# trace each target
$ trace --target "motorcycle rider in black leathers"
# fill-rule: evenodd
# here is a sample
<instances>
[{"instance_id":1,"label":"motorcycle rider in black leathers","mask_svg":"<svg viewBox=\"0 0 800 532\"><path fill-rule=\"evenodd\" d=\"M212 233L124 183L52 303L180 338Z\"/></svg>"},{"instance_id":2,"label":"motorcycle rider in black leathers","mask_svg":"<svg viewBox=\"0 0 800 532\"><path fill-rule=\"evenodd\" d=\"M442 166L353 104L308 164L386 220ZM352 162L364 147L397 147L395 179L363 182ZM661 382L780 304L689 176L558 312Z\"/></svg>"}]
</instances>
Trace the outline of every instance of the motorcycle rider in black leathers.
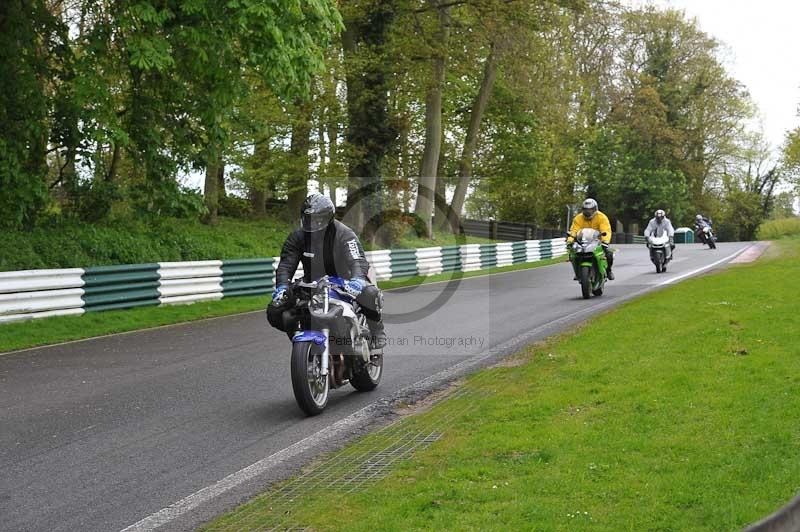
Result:
<instances>
[{"instance_id":1,"label":"motorcycle rider in black leathers","mask_svg":"<svg viewBox=\"0 0 800 532\"><path fill-rule=\"evenodd\" d=\"M371 335L371 345L373 353L379 352L385 346L386 338L381 314L382 304L382 293L368 278L369 266L362 246L353 230L334 218L335 210L333 202L326 196L319 194L310 194L301 206L301 227L290 234L283 245L277 270L273 300L267 310L269 321L275 327L291 334L291 330L286 331L287 323L292 323L291 311L293 304L289 284L302 261L305 282L316 281L326 275L345 278L345 289L354 296L367 320Z\"/></svg>"},{"instance_id":2,"label":"motorcycle rider in black leathers","mask_svg":"<svg viewBox=\"0 0 800 532\"><path fill-rule=\"evenodd\" d=\"M697 214L695 218L695 233L701 240L705 244L705 240L706 238L703 232L703 228L707 226L712 226L712 222L710 218L707 218L701 214Z\"/></svg>"}]
</instances>

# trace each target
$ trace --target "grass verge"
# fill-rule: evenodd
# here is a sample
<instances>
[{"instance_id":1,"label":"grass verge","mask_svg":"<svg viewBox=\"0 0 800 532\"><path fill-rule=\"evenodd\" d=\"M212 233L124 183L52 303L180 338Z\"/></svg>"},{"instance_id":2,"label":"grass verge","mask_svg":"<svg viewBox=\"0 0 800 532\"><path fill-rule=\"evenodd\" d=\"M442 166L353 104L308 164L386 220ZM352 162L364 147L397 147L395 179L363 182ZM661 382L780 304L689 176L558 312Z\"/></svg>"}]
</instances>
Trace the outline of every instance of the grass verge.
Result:
<instances>
[{"instance_id":1,"label":"grass verge","mask_svg":"<svg viewBox=\"0 0 800 532\"><path fill-rule=\"evenodd\" d=\"M437 530L737 530L776 510L800 490L800 355L796 347L796 332L800 327L795 294L785 290L785 281L800 273L800 238L775 243L781 253L772 253L753 264L737 266L720 274L693 279L628 303L596 319L575 332L527 349L510 363L476 373L465 384L472 410L463 414L462 400L446 400L418 419L433 415L449 419L441 439L384 478L358 493L343 495L322 490L293 494L291 524L317 530ZM268 492L208 525L209 530L228 530L229 525L268 522L272 510ZM328 507L334 495L337 520L318 509Z\"/></svg>"},{"instance_id":2,"label":"grass verge","mask_svg":"<svg viewBox=\"0 0 800 532\"><path fill-rule=\"evenodd\" d=\"M61 316L0 325L0 353L111 334L167 325L264 309L269 300L268 296L232 297L216 301L200 302L188 305L156 306L126 310L89 313L78 316ZM393 289L449 280L453 274L440 274L427 277L416 277L380 282L381 289ZM543 261L463 273L464 278L535 268L559 262L564 259L552 259Z\"/></svg>"}]
</instances>

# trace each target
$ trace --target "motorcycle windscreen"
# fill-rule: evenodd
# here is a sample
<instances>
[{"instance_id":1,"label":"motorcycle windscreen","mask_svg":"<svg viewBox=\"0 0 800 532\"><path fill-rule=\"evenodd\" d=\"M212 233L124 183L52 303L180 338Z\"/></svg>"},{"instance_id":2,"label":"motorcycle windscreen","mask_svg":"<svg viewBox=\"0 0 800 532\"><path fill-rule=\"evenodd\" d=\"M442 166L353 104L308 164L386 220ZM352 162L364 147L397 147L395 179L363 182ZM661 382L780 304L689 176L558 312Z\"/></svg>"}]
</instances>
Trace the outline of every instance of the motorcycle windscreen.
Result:
<instances>
[{"instance_id":1,"label":"motorcycle windscreen","mask_svg":"<svg viewBox=\"0 0 800 532\"><path fill-rule=\"evenodd\" d=\"M590 228L583 228L578 232L577 236L577 240L581 242L588 242L599 239L600 235L600 232L594 229Z\"/></svg>"}]
</instances>

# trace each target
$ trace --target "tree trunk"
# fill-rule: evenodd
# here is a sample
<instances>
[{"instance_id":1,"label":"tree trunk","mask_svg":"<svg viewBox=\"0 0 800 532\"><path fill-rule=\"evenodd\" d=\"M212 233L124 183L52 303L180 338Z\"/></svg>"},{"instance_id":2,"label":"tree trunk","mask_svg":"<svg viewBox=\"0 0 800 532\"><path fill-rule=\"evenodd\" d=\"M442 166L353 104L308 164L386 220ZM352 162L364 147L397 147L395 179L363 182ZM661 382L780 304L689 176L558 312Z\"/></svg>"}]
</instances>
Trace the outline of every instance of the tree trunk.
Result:
<instances>
[{"instance_id":1,"label":"tree trunk","mask_svg":"<svg viewBox=\"0 0 800 532\"><path fill-rule=\"evenodd\" d=\"M108 171L106 175L106 181L111 182L115 181L118 169L121 153L120 147L118 142L115 142L114 145L111 162Z\"/></svg>"},{"instance_id":2,"label":"tree trunk","mask_svg":"<svg viewBox=\"0 0 800 532\"><path fill-rule=\"evenodd\" d=\"M451 232L448 223L448 206L446 197L447 183L445 177L445 160L444 156L440 154L439 165L437 172L437 180L435 189L434 218L435 223L434 232ZM443 127L442 146L445 146L444 128Z\"/></svg>"},{"instance_id":3,"label":"tree trunk","mask_svg":"<svg viewBox=\"0 0 800 532\"><path fill-rule=\"evenodd\" d=\"M321 110L317 129L318 147L318 154L319 160L317 168L318 181L320 193L325 193L324 186L327 182L328 164L329 159L328 150L328 144L325 139L324 124L324 117Z\"/></svg>"},{"instance_id":4,"label":"tree trunk","mask_svg":"<svg viewBox=\"0 0 800 532\"><path fill-rule=\"evenodd\" d=\"M331 175L331 171L335 171L335 149L336 151L335 141L330 135L330 129L336 130L335 126L329 129L329 137L327 143L325 139L325 126L321 118L320 121L318 131L319 155L320 159L318 172L320 193L324 193L327 188L327 195L336 206L336 181L335 176Z\"/></svg>"},{"instance_id":5,"label":"tree trunk","mask_svg":"<svg viewBox=\"0 0 800 532\"><path fill-rule=\"evenodd\" d=\"M61 179L62 185L66 192L66 196L69 203L74 205L78 200L79 193L78 186L78 178L76 168L76 163L77 151L72 147L68 147L65 156L66 161L61 170Z\"/></svg>"},{"instance_id":6,"label":"tree trunk","mask_svg":"<svg viewBox=\"0 0 800 532\"><path fill-rule=\"evenodd\" d=\"M207 212L203 219L203 223L209 225L215 225L218 221L219 193L218 187L219 185L219 168L221 165L219 158L210 159L206 169L204 193L205 204Z\"/></svg>"},{"instance_id":7,"label":"tree trunk","mask_svg":"<svg viewBox=\"0 0 800 532\"><path fill-rule=\"evenodd\" d=\"M262 218L266 216L266 204L268 183L265 181L258 181L251 186L249 195L254 216L258 218ZM269 155L269 140L265 139L255 143L253 159L257 165L264 165L268 159Z\"/></svg>"},{"instance_id":8,"label":"tree trunk","mask_svg":"<svg viewBox=\"0 0 800 532\"><path fill-rule=\"evenodd\" d=\"M382 163L397 139L397 131L390 119L388 95L391 69L391 62L386 46L395 16L395 0L380 0L372 4L361 20L349 21L342 36L347 74L347 108L349 119L347 138L354 154L349 166L348 198L346 220L353 229L363 234L367 242L374 243L377 232L382 223ZM361 58L361 48L366 50Z\"/></svg>"},{"instance_id":9,"label":"tree trunk","mask_svg":"<svg viewBox=\"0 0 800 532\"><path fill-rule=\"evenodd\" d=\"M330 119L327 127L328 141L328 191L330 199L336 204L336 190L338 180L341 176L330 173L337 171L339 167L338 154L338 141L339 131L338 118L334 118Z\"/></svg>"},{"instance_id":10,"label":"tree trunk","mask_svg":"<svg viewBox=\"0 0 800 532\"><path fill-rule=\"evenodd\" d=\"M451 225L455 227L460 223L460 218L467 192L472 176L472 160L477 144L482 118L488 103L496 76L498 57L497 45L492 43L489 54L485 62L483 76L479 91L473 102L469 123L461 156L458 165L459 177L448 214Z\"/></svg>"},{"instance_id":11,"label":"tree trunk","mask_svg":"<svg viewBox=\"0 0 800 532\"><path fill-rule=\"evenodd\" d=\"M220 200L226 197L225 174L225 168L224 164L220 164L217 169L218 174L218 197Z\"/></svg>"},{"instance_id":12,"label":"tree trunk","mask_svg":"<svg viewBox=\"0 0 800 532\"><path fill-rule=\"evenodd\" d=\"M353 123L356 118L360 99L357 95L364 90L363 82L356 69L356 64L360 34L358 30L356 21L348 21L345 25L346 29L342 33L342 46L346 69L346 82L347 90L346 95L347 111L349 119L349 124L346 136L348 142L355 146L357 141L354 130L357 126ZM362 232L364 225L364 210L360 198L361 177L355 174L355 168L359 164L357 153L350 162L348 171L347 198L345 221L358 235Z\"/></svg>"},{"instance_id":13,"label":"tree trunk","mask_svg":"<svg viewBox=\"0 0 800 532\"><path fill-rule=\"evenodd\" d=\"M290 152L292 157L291 171L287 181L288 197L287 207L291 216L297 214L308 194L309 164L309 155L311 127L311 114L312 108L309 102L299 102L295 104L296 114L292 131Z\"/></svg>"},{"instance_id":14,"label":"tree trunk","mask_svg":"<svg viewBox=\"0 0 800 532\"><path fill-rule=\"evenodd\" d=\"M445 78L445 71L447 43L449 36L448 8L438 8L439 22L439 27L432 65L433 69L433 75L432 82L426 93L426 113L425 117L426 129L425 143L419 178L415 214L422 220L426 238L433 238L432 218L435 201L435 193L442 139L442 95ZM439 2L435 0L428 0L434 6L438 6Z\"/></svg>"}]
</instances>

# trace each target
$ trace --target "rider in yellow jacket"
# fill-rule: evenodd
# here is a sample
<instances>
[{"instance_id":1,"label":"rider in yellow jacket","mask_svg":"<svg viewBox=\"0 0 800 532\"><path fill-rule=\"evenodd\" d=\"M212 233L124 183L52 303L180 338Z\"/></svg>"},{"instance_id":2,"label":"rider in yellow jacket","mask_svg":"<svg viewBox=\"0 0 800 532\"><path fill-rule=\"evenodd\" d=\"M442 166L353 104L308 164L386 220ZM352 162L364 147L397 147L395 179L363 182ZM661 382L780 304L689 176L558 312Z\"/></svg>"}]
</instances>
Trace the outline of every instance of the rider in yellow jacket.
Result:
<instances>
[{"instance_id":1,"label":"rider in yellow jacket","mask_svg":"<svg viewBox=\"0 0 800 532\"><path fill-rule=\"evenodd\" d=\"M575 236L581 229L588 228L595 229L601 233L600 239L608 262L607 275L609 280L614 280L614 275L612 271L613 261L613 253L609 247L612 234L610 222L607 216L598 210L598 204L593 198L587 198L582 205L582 211L574 217L569 233ZM568 243L572 243L574 237L570 236L567 240Z\"/></svg>"}]
</instances>

